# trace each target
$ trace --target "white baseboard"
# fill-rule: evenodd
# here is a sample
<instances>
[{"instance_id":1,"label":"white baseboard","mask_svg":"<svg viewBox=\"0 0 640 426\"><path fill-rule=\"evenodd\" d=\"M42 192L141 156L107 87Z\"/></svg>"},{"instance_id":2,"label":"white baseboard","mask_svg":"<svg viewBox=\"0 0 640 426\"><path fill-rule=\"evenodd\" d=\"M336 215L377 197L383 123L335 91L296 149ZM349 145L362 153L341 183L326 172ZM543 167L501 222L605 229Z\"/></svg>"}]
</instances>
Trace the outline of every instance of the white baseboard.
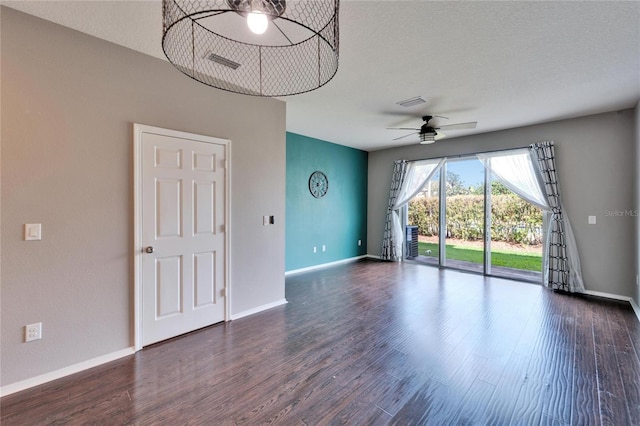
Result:
<instances>
[{"instance_id":1,"label":"white baseboard","mask_svg":"<svg viewBox=\"0 0 640 426\"><path fill-rule=\"evenodd\" d=\"M349 263L353 263L360 260L372 256L366 255L362 255L360 256L354 257L332 262L321 264L289 271L284 272L286 277L287 276L307 272L322 269L335 266Z\"/></svg>"},{"instance_id":2,"label":"white baseboard","mask_svg":"<svg viewBox=\"0 0 640 426\"><path fill-rule=\"evenodd\" d=\"M0 392L1 397L49 382L61 378L113 361L135 353L134 347L130 347L122 350L101 356L85 361L51 372L1 387Z\"/></svg>"},{"instance_id":3,"label":"white baseboard","mask_svg":"<svg viewBox=\"0 0 640 426\"><path fill-rule=\"evenodd\" d=\"M267 310L288 303L286 299L281 299L281 300L260 306L231 315L231 320L235 320Z\"/></svg>"},{"instance_id":4,"label":"white baseboard","mask_svg":"<svg viewBox=\"0 0 640 426\"><path fill-rule=\"evenodd\" d=\"M635 302L632 297L618 295L609 293L602 292L589 290L585 290L584 294L621 301L625 301L630 303L640 323L640 309Z\"/></svg>"},{"instance_id":5,"label":"white baseboard","mask_svg":"<svg viewBox=\"0 0 640 426\"><path fill-rule=\"evenodd\" d=\"M598 297L606 298L616 300L631 302L632 298L615 294L589 290L585 290L584 294L585 294Z\"/></svg>"}]
</instances>

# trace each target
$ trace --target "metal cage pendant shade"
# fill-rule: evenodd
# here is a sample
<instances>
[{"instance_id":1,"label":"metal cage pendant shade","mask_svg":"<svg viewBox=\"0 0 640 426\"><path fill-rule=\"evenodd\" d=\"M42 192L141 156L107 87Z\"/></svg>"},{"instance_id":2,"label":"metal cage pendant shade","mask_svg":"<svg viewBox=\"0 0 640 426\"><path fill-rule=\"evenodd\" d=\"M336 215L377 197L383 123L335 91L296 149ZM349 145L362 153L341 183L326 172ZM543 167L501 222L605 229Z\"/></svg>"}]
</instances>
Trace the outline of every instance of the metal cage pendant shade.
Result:
<instances>
[{"instance_id":1,"label":"metal cage pendant shade","mask_svg":"<svg viewBox=\"0 0 640 426\"><path fill-rule=\"evenodd\" d=\"M337 72L339 52L339 33L338 22L339 0L163 0L163 50L169 61L183 73L196 80L213 87L242 94L273 97L293 95L315 90L330 81ZM251 13L266 15L268 26L264 34L253 34L247 25L247 16Z\"/></svg>"}]
</instances>

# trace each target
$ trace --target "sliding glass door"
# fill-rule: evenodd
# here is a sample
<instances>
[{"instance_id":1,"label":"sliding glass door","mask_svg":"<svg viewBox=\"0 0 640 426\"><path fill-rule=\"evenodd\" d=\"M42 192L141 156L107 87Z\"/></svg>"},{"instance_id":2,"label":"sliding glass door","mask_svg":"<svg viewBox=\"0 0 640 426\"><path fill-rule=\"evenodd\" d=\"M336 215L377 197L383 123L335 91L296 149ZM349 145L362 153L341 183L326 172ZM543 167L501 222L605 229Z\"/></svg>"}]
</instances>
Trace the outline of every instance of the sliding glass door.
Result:
<instances>
[{"instance_id":1,"label":"sliding glass door","mask_svg":"<svg viewBox=\"0 0 640 426\"><path fill-rule=\"evenodd\" d=\"M479 160L474 157L467 157L454 160L447 161L444 184L444 200L445 208L443 232L440 236L440 242L444 249L442 265L464 270L479 272L484 272L484 238L485 234L484 205L484 167Z\"/></svg>"},{"instance_id":2,"label":"sliding glass door","mask_svg":"<svg viewBox=\"0 0 640 426\"><path fill-rule=\"evenodd\" d=\"M418 256L412 259L423 263L490 275L540 282L542 265L542 211L518 196L491 176L482 163L475 155L453 159L447 159L439 171L409 203L406 223L418 228Z\"/></svg>"},{"instance_id":3,"label":"sliding glass door","mask_svg":"<svg viewBox=\"0 0 640 426\"><path fill-rule=\"evenodd\" d=\"M440 243L439 239L440 231L440 179L441 169L435 173L433 177L429 180L418 194L410 201L408 210L407 221L407 225L417 227L418 231L418 258L422 263L426 263L434 265L439 265L440 261Z\"/></svg>"},{"instance_id":4,"label":"sliding glass door","mask_svg":"<svg viewBox=\"0 0 640 426\"><path fill-rule=\"evenodd\" d=\"M534 280L541 278L542 262L543 215L541 210L521 198L496 180L492 180L490 196L491 197L490 210L491 234L488 266L486 272L488 274L511 278L518 278Z\"/></svg>"}]
</instances>

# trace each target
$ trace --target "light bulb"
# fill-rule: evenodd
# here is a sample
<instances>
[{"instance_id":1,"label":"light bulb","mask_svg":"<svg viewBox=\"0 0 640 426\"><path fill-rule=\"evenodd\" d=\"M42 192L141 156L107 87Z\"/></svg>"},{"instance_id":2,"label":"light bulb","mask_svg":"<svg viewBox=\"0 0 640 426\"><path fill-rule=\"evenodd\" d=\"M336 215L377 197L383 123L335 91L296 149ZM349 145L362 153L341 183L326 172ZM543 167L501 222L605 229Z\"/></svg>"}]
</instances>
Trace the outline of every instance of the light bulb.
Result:
<instances>
[{"instance_id":1,"label":"light bulb","mask_svg":"<svg viewBox=\"0 0 640 426\"><path fill-rule=\"evenodd\" d=\"M249 28L253 33L258 34L263 34L266 30L268 26L268 20L266 15L260 12L252 12L247 15L247 23Z\"/></svg>"}]
</instances>

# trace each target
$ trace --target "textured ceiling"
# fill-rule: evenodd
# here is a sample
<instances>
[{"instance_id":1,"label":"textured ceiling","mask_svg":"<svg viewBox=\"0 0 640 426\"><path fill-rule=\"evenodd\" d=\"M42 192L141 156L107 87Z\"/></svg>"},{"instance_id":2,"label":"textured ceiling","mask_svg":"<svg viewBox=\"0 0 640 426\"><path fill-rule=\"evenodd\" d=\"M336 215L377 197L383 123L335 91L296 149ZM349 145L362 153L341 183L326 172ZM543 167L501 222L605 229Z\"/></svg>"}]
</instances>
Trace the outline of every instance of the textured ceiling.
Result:
<instances>
[{"instance_id":1,"label":"textured ceiling","mask_svg":"<svg viewBox=\"0 0 640 426\"><path fill-rule=\"evenodd\" d=\"M287 130L293 132L365 150L372 150L417 143L417 136L392 141L408 132L385 129L389 127L420 127L422 114L446 115L450 120L433 119L439 125L478 121L477 129L446 132L449 137L436 143L455 143L455 137L634 107L640 97L640 1L564 2L519 1L501 2L469 1L364 1L342 0L340 11L340 65L336 77L320 89L306 94L283 98L287 103ZM161 47L161 2L155 1L2 1L5 5L163 59ZM395 103L415 96L422 96L428 103L404 109ZM203 85L201 90L216 90Z\"/></svg>"}]
</instances>

